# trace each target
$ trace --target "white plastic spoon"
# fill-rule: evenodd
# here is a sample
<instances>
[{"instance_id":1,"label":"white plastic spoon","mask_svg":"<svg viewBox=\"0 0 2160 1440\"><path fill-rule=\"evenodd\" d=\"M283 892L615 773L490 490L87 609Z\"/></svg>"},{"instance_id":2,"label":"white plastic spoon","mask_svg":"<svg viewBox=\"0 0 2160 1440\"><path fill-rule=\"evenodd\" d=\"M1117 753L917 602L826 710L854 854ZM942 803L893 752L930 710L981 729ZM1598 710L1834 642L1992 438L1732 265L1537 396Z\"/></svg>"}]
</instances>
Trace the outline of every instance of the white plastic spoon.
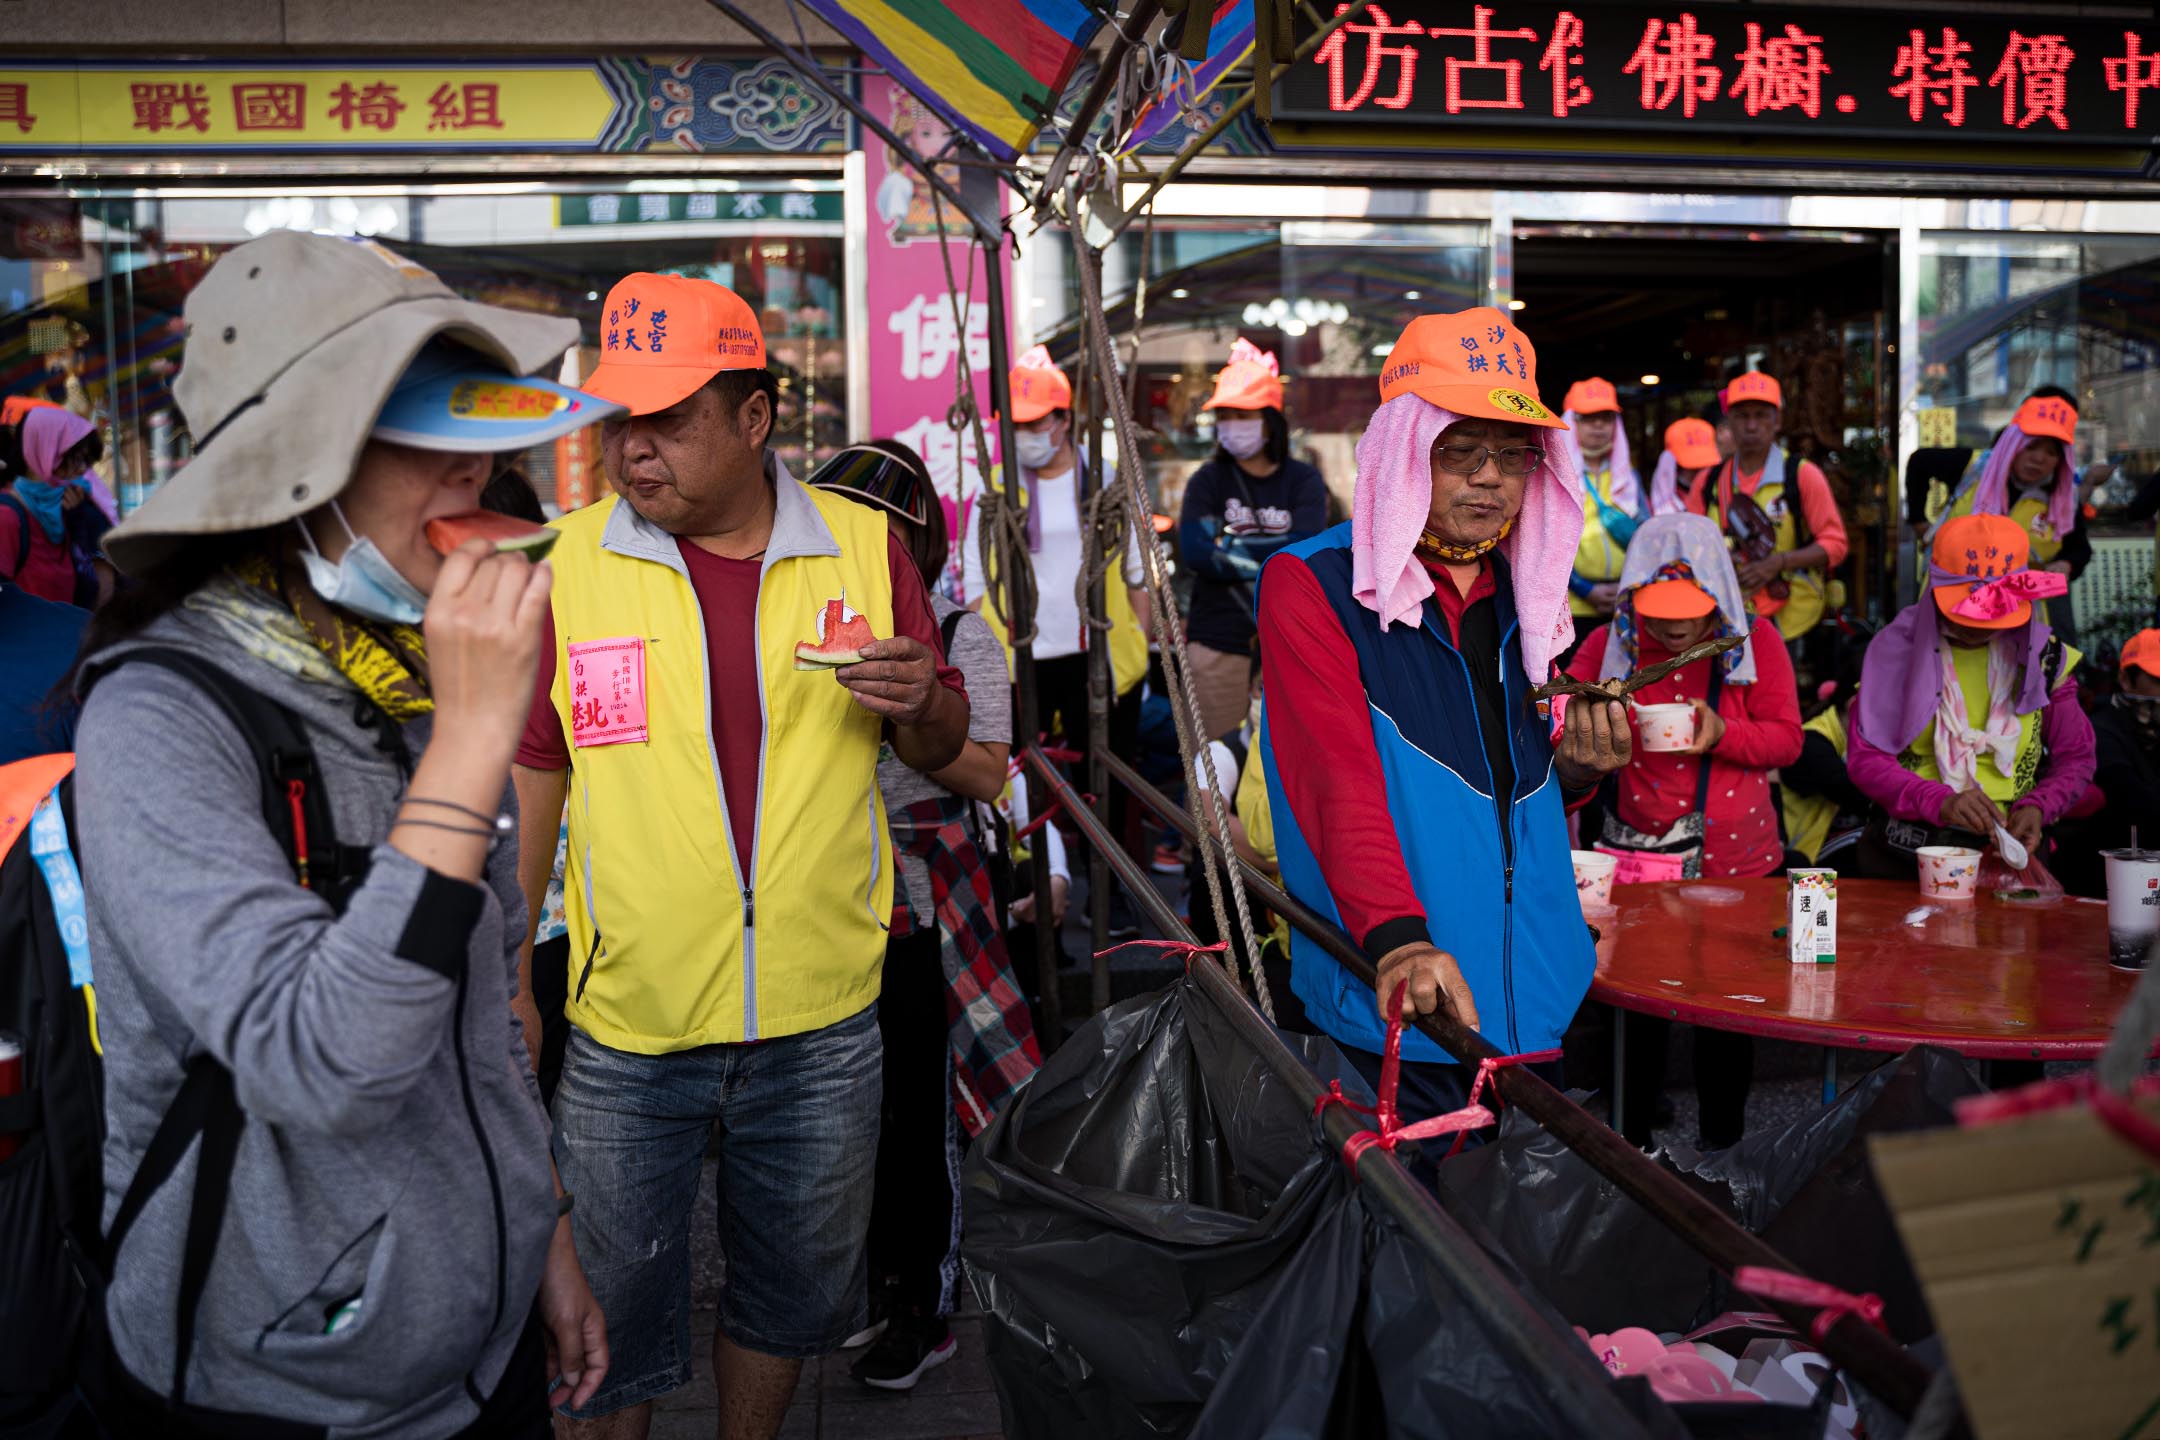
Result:
<instances>
[{"instance_id":1,"label":"white plastic spoon","mask_svg":"<svg viewBox=\"0 0 2160 1440\"><path fill-rule=\"evenodd\" d=\"M2023 844L2004 826L1999 823L1994 828L2000 853L2006 865L2014 871L2022 871L2029 862L2029 855Z\"/></svg>"}]
</instances>

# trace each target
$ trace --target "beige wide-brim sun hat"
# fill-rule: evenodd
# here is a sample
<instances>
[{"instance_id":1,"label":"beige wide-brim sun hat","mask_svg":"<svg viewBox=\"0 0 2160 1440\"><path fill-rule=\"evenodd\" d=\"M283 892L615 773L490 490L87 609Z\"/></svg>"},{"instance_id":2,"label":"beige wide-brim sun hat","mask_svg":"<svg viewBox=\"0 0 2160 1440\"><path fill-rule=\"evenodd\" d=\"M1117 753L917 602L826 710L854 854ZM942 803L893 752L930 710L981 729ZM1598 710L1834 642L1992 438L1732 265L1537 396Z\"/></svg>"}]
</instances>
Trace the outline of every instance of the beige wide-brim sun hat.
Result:
<instances>
[{"instance_id":1,"label":"beige wide-brim sun hat","mask_svg":"<svg viewBox=\"0 0 2160 1440\"><path fill-rule=\"evenodd\" d=\"M374 242L278 231L237 247L216 262L185 302L186 344L174 393L195 445L194 458L104 538L105 551L121 572L138 576L166 561L190 539L275 526L328 503L346 489L382 405L419 350L439 336L463 345L517 377L556 363L579 336L578 322L463 300L426 269Z\"/></svg>"}]
</instances>

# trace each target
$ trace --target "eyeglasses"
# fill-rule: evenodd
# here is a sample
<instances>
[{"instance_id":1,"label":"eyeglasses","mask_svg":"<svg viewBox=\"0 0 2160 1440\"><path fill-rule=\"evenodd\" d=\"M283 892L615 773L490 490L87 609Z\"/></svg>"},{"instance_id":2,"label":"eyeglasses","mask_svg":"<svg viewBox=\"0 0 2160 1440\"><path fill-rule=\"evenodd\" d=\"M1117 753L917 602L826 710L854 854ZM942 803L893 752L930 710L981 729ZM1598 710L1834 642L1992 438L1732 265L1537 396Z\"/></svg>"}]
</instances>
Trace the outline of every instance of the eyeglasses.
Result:
<instances>
[{"instance_id":1,"label":"eyeglasses","mask_svg":"<svg viewBox=\"0 0 2160 1440\"><path fill-rule=\"evenodd\" d=\"M1516 444L1497 447L1459 443L1437 445L1432 453L1442 468L1454 474L1473 475L1482 470L1489 456L1496 462L1501 473L1513 477L1528 476L1536 471L1546 456L1542 447L1528 444Z\"/></svg>"},{"instance_id":2,"label":"eyeglasses","mask_svg":"<svg viewBox=\"0 0 2160 1440\"><path fill-rule=\"evenodd\" d=\"M919 526L928 522L929 489L918 471L898 456L871 446L851 446L836 453L809 477L807 485L850 493L888 510Z\"/></svg>"}]
</instances>

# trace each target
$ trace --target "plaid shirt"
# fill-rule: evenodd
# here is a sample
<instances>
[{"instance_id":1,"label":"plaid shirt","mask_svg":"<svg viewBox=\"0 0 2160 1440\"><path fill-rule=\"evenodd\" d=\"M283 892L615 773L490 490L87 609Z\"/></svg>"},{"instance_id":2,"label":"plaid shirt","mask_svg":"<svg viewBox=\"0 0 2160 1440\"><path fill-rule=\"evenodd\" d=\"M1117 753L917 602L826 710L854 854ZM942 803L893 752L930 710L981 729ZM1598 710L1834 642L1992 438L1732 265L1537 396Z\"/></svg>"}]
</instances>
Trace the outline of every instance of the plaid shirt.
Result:
<instances>
[{"instance_id":1,"label":"plaid shirt","mask_svg":"<svg viewBox=\"0 0 2160 1440\"><path fill-rule=\"evenodd\" d=\"M895 847L925 859L929 867L945 977L957 1114L971 1137L982 1132L1001 1105L1040 1067L1041 1058L1025 999L1015 980L998 924L989 871L966 822L966 800L956 797L927 799L889 814ZM896 908L891 933L896 938L913 932L917 924L904 899Z\"/></svg>"}]
</instances>

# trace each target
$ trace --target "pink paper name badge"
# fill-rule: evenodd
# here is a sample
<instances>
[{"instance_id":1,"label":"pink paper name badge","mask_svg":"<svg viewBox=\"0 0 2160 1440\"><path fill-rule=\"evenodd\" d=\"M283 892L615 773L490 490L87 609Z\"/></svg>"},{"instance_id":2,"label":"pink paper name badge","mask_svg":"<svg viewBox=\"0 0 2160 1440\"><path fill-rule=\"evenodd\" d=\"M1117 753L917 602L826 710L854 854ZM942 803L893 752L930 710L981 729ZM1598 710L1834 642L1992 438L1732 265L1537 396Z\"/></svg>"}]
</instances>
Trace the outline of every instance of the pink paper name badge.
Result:
<instances>
[{"instance_id":1,"label":"pink paper name badge","mask_svg":"<svg viewBox=\"0 0 2160 1440\"><path fill-rule=\"evenodd\" d=\"M627 637L573 643L567 646L573 746L579 748L648 741L645 681L645 639Z\"/></svg>"}]
</instances>

